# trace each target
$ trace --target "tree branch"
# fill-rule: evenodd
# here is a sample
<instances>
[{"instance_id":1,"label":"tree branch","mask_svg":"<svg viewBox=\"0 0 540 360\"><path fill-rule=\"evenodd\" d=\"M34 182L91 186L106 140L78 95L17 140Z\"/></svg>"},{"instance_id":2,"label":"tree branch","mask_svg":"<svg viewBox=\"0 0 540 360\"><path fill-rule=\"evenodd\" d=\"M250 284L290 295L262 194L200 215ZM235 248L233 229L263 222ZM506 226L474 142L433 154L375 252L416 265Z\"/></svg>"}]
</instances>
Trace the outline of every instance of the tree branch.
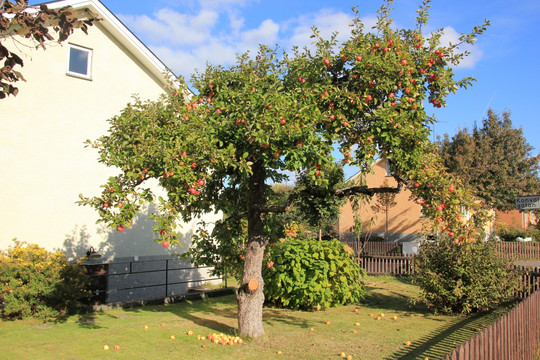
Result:
<instances>
[{"instance_id":1,"label":"tree branch","mask_svg":"<svg viewBox=\"0 0 540 360\"><path fill-rule=\"evenodd\" d=\"M333 195L336 197L341 198L359 194L367 195L371 197L379 193L399 193L401 190L402 180L394 176L397 181L397 187L379 187L371 188L367 186L353 186L336 190ZM309 196L322 197L320 192L313 192L308 189L306 189L296 192L291 192L284 205L268 205L257 209L262 213L282 213L288 211L298 199L304 196Z\"/></svg>"}]
</instances>

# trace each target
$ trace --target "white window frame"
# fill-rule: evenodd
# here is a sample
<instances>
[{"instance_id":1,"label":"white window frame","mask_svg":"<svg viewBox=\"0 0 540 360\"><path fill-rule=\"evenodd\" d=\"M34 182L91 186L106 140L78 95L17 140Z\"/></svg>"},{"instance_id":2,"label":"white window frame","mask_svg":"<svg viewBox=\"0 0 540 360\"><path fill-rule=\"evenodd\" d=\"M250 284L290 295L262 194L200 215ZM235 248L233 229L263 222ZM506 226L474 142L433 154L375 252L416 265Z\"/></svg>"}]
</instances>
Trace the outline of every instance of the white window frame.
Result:
<instances>
[{"instance_id":1,"label":"white window frame","mask_svg":"<svg viewBox=\"0 0 540 360\"><path fill-rule=\"evenodd\" d=\"M471 220L470 219L470 213L469 209L463 206L461 206L461 212L467 221Z\"/></svg>"},{"instance_id":2,"label":"white window frame","mask_svg":"<svg viewBox=\"0 0 540 360\"><path fill-rule=\"evenodd\" d=\"M66 73L67 75L88 80L92 80L92 61L93 51L92 49L73 44L69 43L68 46L68 59ZM87 65L86 74L78 73L79 72L70 71L71 49L75 49L87 53Z\"/></svg>"}]
</instances>

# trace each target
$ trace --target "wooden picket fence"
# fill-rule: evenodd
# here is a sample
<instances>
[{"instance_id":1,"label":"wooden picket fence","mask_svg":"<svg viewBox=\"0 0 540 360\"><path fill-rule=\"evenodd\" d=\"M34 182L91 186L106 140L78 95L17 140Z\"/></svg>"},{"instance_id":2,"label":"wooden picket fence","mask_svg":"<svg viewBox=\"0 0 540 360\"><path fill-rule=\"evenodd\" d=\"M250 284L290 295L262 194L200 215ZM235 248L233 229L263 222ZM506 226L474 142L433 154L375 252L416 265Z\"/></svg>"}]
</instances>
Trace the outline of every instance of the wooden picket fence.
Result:
<instances>
[{"instance_id":1,"label":"wooden picket fence","mask_svg":"<svg viewBox=\"0 0 540 360\"><path fill-rule=\"evenodd\" d=\"M536 291L519 304L488 327L475 335L470 339L452 351L443 359L448 360L531 360L537 359L540 342L540 291Z\"/></svg>"},{"instance_id":2,"label":"wooden picket fence","mask_svg":"<svg viewBox=\"0 0 540 360\"><path fill-rule=\"evenodd\" d=\"M540 259L540 243L534 243L532 242L528 243L498 242L495 246L497 253L502 257L516 259L516 260L523 259Z\"/></svg>"},{"instance_id":3,"label":"wooden picket fence","mask_svg":"<svg viewBox=\"0 0 540 360\"><path fill-rule=\"evenodd\" d=\"M369 275L412 275L414 272L414 255L409 255L404 254L397 256L391 256L381 255L377 256L371 255L364 255L358 258L361 267L364 268Z\"/></svg>"},{"instance_id":4,"label":"wooden picket fence","mask_svg":"<svg viewBox=\"0 0 540 360\"><path fill-rule=\"evenodd\" d=\"M362 250L362 243L358 241L354 240L350 240L345 242L345 243L355 251L355 254L370 255L398 255L402 253L402 245L398 243L394 242L366 242Z\"/></svg>"}]
</instances>

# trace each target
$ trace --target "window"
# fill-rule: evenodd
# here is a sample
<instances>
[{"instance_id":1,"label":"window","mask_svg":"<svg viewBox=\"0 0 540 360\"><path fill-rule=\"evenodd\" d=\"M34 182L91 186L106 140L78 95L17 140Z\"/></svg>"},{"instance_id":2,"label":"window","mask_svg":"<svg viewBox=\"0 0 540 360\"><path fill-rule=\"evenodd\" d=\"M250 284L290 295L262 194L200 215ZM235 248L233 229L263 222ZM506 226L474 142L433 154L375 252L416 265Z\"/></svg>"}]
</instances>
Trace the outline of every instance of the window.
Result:
<instances>
[{"instance_id":1,"label":"window","mask_svg":"<svg viewBox=\"0 0 540 360\"><path fill-rule=\"evenodd\" d=\"M393 176L392 165L390 161L391 160L387 160L385 165L386 169L386 176Z\"/></svg>"},{"instance_id":2,"label":"window","mask_svg":"<svg viewBox=\"0 0 540 360\"><path fill-rule=\"evenodd\" d=\"M67 74L70 75L87 79L91 79L92 50L90 49L71 44L69 44L69 60Z\"/></svg>"},{"instance_id":3,"label":"window","mask_svg":"<svg viewBox=\"0 0 540 360\"><path fill-rule=\"evenodd\" d=\"M461 212L467 221L471 220L470 219L470 213L469 209L465 208L467 207L462 206L461 208Z\"/></svg>"}]
</instances>

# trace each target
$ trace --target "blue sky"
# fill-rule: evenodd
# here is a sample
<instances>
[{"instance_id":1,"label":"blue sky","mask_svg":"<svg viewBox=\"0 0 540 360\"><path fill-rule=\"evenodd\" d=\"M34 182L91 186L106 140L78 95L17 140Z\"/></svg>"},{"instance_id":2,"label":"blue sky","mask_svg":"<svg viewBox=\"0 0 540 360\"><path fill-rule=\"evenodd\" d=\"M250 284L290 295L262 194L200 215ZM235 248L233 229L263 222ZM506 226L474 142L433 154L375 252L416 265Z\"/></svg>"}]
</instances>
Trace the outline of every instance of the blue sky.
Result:
<instances>
[{"instance_id":1,"label":"blue sky","mask_svg":"<svg viewBox=\"0 0 540 360\"><path fill-rule=\"evenodd\" d=\"M101 0L114 13L168 66L176 73L189 79L195 68L203 69L207 61L215 64L228 65L235 61L235 53L257 49L258 43L277 44L286 49L294 45L302 46L310 43L311 26L316 25L325 35L336 31L346 37L352 13L351 8L356 5L365 24L372 24L382 2L373 0L302 1L264 0ZM430 21L426 33L444 27L446 38L455 39L460 33L467 33L476 25L487 19L492 23L486 33L480 36L469 58L455 70L458 78L474 76L477 80L472 87L449 97L447 108L433 109L433 113L439 122L434 127L436 135L447 133L453 135L458 128L471 128L476 121L480 125L490 107L498 113L510 111L514 127L521 127L529 143L535 148L534 155L540 151L540 109L537 91L540 80L540 41L538 35L540 24L540 0L472 0L433 0L430 11ZM420 0L395 0L393 18L399 27L413 27Z\"/></svg>"}]
</instances>

